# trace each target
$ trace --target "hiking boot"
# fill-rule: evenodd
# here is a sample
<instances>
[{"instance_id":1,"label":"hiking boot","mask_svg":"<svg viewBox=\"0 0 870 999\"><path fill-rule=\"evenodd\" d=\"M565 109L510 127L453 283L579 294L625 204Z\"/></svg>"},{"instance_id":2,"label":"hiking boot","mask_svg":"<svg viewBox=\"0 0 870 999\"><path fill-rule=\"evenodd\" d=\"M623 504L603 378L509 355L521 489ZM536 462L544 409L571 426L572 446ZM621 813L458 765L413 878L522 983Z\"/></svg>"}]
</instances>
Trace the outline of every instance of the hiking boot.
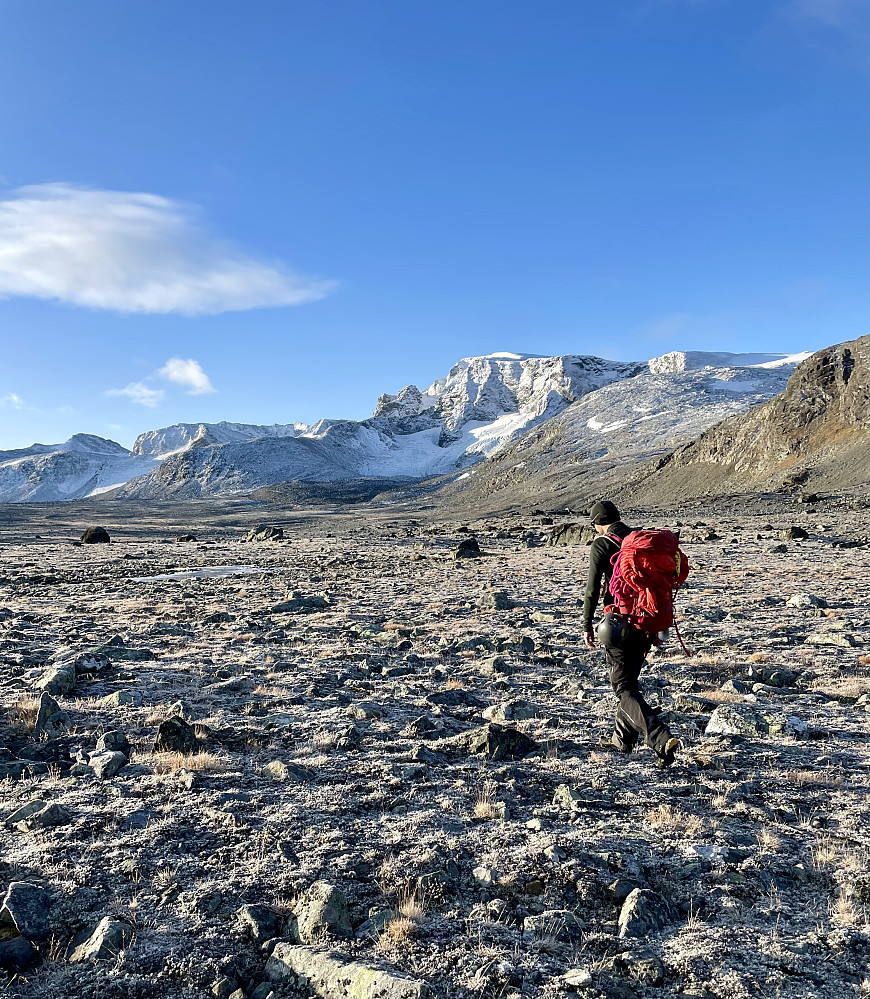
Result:
<instances>
[{"instance_id":1,"label":"hiking boot","mask_svg":"<svg viewBox=\"0 0 870 999\"><path fill-rule=\"evenodd\" d=\"M622 741L615 732L611 737L608 738L603 736L599 738L598 743L599 748L614 750L622 754L628 754L632 753L634 749L634 745L628 744Z\"/></svg>"},{"instance_id":2,"label":"hiking boot","mask_svg":"<svg viewBox=\"0 0 870 999\"><path fill-rule=\"evenodd\" d=\"M666 742L662 748L655 751L660 764L664 767L669 767L674 763L677 753L682 747L680 740L675 737L671 737Z\"/></svg>"}]
</instances>

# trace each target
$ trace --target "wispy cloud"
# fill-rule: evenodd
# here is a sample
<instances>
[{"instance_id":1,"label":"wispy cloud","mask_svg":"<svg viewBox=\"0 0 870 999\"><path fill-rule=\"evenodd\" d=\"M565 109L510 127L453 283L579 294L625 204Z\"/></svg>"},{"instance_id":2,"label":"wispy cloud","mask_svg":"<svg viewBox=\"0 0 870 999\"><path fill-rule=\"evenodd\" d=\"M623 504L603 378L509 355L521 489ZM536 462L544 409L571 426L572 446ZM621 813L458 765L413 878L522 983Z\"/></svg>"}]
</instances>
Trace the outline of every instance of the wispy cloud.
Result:
<instances>
[{"instance_id":1,"label":"wispy cloud","mask_svg":"<svg viewBox=\"0 0 870 999\"><path fill-rule=\"evenodd\" d=\"M17 410L21 410L25 408L25 404L23 399L15 393L8 393L0 397L0 406Z\"/></svg>"},{"instance_id":2,"label":"wispy cloud","mask_svg":"<svg viewBox=\"0 0 870 999\"><path fill-rule=\"evenodd\" d=\"M188 386L190 395L208 394L216 391L209 378L197 360L191 359L171 358L166 363L156 374L174 383Z\"/></svg>"},{"instance_id":3,"label":"wispy cloud","mask_svg":"<svg viewBox=\"0 0 870 999\"><path fill-rule=\"evenodd\" d=\"M866 18L866 5L865 0L793 0L789 5L789 12L797 17L815 21L833 28L848 30L859 25Z\"/></svg>"},{"instance_id":4,"label":"wispy cloud","mask_svg":"<svg viewBox=\"0 0 870 999\"><path fill-rule=\"evenodd\" d=\"M161 389L153 389L141 382L133 382L121 389L109 389L106 394L110 396L124 396L134 403L153 408L164 398L165 392Z\"/></svg>"},{"instance_id":5,"label":"wispy cloud","mask_svg":"<svg viewBox=\"0 0 870 999\"><path fill-rule=\"evenodd\" d=\"M22 187L0 202L0 296L34 297L85 307L137 313L211 314L269 306L297 305L322 298L333 288L333 282L299 276L279 262L261 261L241 248L208 232L194 207L158 195L91 189L59 183Z\"/></svg>"}]
</instances>

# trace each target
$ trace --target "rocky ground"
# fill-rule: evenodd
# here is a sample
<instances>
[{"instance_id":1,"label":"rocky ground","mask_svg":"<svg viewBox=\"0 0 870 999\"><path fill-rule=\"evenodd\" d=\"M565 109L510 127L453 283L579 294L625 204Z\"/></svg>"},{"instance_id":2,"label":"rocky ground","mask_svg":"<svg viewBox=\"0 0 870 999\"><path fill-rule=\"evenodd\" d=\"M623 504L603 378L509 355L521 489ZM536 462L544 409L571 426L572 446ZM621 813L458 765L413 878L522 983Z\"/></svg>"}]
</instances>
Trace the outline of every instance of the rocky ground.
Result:
<instances>
[{"instance_id":1,"label":"rocky ground","mask_svg":"<svg viewBox=\"0 0 870 999\"><path fill-rule=\"evenodd\" d=\"M693 571L678 603L690 660L673 644L651 658L645 686L685 745L673 769L661 770L648 750L624 757L598 747L613 712L601 653L584 649L579 622L587 549L544 545L553 517L520 516L458 526L381 511L279 520L284 539L241 542L256 510L225 516L125 517L108 504L101 515L113 543L74 545L92 509L5 509L0 531L0 953L9 997L284 997L555 996L836 997L870 991L868 824L870 820L870 552L866 509L822 505L749 515L634 513L649 526L680 526ZM227 565L256 568L247 574L143 578ZM455 550L474 535L484 554L456 558Z\"/></svg>"}]
</instances>

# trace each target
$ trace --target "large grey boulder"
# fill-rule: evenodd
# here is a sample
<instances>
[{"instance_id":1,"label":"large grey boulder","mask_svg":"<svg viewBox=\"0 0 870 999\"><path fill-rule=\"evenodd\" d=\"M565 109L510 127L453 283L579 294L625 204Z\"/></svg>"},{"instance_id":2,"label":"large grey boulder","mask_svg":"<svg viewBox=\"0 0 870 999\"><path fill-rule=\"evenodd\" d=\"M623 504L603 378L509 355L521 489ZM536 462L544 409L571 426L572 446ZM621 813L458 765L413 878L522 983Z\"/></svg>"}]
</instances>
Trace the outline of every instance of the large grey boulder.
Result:
<instances>
[{"instance_id":1,"label":"large grey boulder","mask_svg":"<svg viewBox=\"0 0 870 999\"><path fill-rule=\"evenodd\" d=\"M335 950L321 951L280 941L275 947L265 967L266 977L271 981L297 985L310 990L323 999L424 999L431 994L426 982L399 973L373 968Z\"/></svg>"},{"instance_id":2,"label":"large grey boulder","mask_svg":"<svg viewBox=\"0 0 870 999\"><path fill-rule=\"evenodd\" d=\"M353 936L346 897L339 889L325 881L317 881L308 890L296 911L299 939L304 943L314 943L329 937L338 937L347 938Z\"/></svg>"},{"instance_id":3,"label":"large grey boulder","mask_svg":"<svg viewBox=\"0 0 870 999\"><path fill-rule=\"evenodd\" d=\"M46 890L36 885L25 882L11 882L0 907L0 926L14 926L20 935L33 942L40 943L49 937L49 926L50 896Z\"/></svg>"},{"instance_id":4,"label":"large grey boulder","mask_svg":"<svg viewBox=\"0 0 870 999\"><path fill-rule=\"evenodd\" d=\"M712 713L705 729L705 735L735 735L753 738L761 738L769 736L791 736L799 739L806 735L808 726L803 720L776 710L770 710L738 704L725 703L719 705Z\"/></svg>"},{"instance_id":5,"label":"large grey boulder","mask_svg":"<svg viewBox=\"0 0 870 999\"><path fill-rule=\"evenodd\" d=\"M50 667L46 672L37 682L36 686L49 695L62 695L70 693L76 687L77 676L74 664L63 665Z\"/></svg>"},{"instance_id":6,"label":"large grey boulder","mask_svg":"<svg viewBox=\"0 0 870 999\"><path fill-rule=\"evenodd\" d=\"M56 803L45 804L42 808L27 815L14 823L15 827L18 831L27 832L46 829L69 824L72 820L72 815L63 805Z\"/></svg>"},{"instance_id":7,"label":"large grey boulder","mask_svg":"<svg viewBox=\"0 0 870 999\"><path fill-rule=\"evenodd\" d=\"M69 958L70 963L99 960L115 960L118 955L130 942L133 936L133 931L131 926L107 916L102 919L87 939L74 948Z\"/></svg>"},{"instance_id":8,"label":"large grey boulder","mask_svg":"<svg viewBox=\"0 0 870 999\"><path fill-rule=\"evenodd\" d=\"M628 896L622 907L618 922L620 938L631 937L644 937L662 929L676 919L677 913L673 905L661 895L649 889L636 888Z\"/></svg>"},{"instance_id":9,"label":"large grey boulder","mask_svg":"<svg viewBox=\"0 0 870 999\"><path fill-rule=\"evenodd\" d=\"M556 526L551 529L546 544L550 546L563 546L590 545L598 535L593 525L578 523L569 523Z\"/></svg>"},{"instance_id":10,"label":"large grey boulder","mask_svg":"<svg viewBox=\"0 0 870 999\"><path fill-rule=\"evenodd\" d=\"M250 529L244 539L247 542L273 541L283 539L284 533L282 528L270 526L263 526Z\"/></svg>"}]
</instances>

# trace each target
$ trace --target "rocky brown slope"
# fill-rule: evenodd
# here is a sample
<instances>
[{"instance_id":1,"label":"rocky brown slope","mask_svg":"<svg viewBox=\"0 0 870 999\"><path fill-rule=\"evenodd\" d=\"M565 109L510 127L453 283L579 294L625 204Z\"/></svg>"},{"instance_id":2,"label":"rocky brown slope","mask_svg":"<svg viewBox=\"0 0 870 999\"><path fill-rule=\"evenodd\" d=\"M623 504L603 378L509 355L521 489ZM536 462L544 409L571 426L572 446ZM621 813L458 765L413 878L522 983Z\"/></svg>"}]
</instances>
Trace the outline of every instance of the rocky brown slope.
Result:
<instances>
[{"instance_id":1,"label":"rocky brown slope","mask_svg":"<svg viewBox=\"0 0 870 999\"><path fill-rule=\"evenodd\" d=\"M765 517L715 517L681 528L694 570L680 603L684 634L696 657L663 650L647 673L646 688L686 743L676 767L659 771L646 751L624 758L598 749L613 710L600 655L584 648L577 615L586 552L536 546L547 530L541 519L506 518L471 525L485 554L456 560L453 552L470 531L383 514L279 520L285 540L248 545L187 511L186 529L201 540L177 543L159 518L109 526L112 544L74 547L55 510L28 529L19 509L3 533L0 587L0 768L0 959L27 966L5 986L13 999L257 999L452 996L747 999L757 997L841 999L867 980L870 798L868 549L839 547L858 530L847 511L815 521L805 509L772 526ZM628 510L637 522L677 527L675 517ZM232 576L208 575L223 564L255 570ZM782 541L786 526L802 526L806 539Z\"/></svg>"},{"instance_id":2,"label":"rocky brown slope","mask_svg":"<svg viewBox=\"0 0 870 999\"><path fill-rule=\"evenodd\" d=\"M676 384L655 374L638 376L630 382L607 387L579 402L470 471L465 479L447 484L434 495L443 510L467 515L540 506L582 509L603 494L638 504L670 504L691 499L794 488L837 492L866 485L870 479L870 336L817 351L796 368L783 391L772 399L730 415L720 381L712 370L690 373ZM390 496L413 495L413 488Z\"/></svg>"},{"instance_id":3,"label":"rocky brown slope","mask_svg":"<svg viewBox=\"0 0 870 999\"><path fill-rule=\"evenodd\" d=\"M697 441L679 448L659 462L641 487L630 491L635 501L652 502L707 493L737 493L801 484L809 488L828 491L865 485L870 481L870 335L816 352L795 370L784 393L740 416L733 417L703 433Z\"/></svg>"}]
</instances>

